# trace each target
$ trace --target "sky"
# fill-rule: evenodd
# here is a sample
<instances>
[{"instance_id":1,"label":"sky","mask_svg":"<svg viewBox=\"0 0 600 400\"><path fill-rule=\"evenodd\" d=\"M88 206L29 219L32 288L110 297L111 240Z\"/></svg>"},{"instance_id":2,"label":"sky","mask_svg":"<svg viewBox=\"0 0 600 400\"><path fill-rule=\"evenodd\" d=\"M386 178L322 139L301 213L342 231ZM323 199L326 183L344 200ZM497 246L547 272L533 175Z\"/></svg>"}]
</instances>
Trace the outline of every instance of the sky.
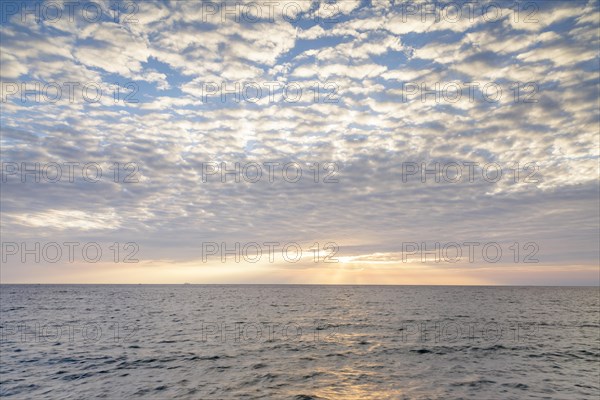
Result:
<instances>
[{"instance_id":1,"label":"sky","mask_svg":"<svg viewBox=\"0 0 600 400\"><path fill-rule=\"evenodd\" d=\"M493 285L600 285L599 254L599 5L598 1L456 2L424 3L380 0L324 2L280 1L211 3L197 1L91 2L2 2L0 25L1 189L2 283L263 283Z\"/></svg>"}]
</instances>

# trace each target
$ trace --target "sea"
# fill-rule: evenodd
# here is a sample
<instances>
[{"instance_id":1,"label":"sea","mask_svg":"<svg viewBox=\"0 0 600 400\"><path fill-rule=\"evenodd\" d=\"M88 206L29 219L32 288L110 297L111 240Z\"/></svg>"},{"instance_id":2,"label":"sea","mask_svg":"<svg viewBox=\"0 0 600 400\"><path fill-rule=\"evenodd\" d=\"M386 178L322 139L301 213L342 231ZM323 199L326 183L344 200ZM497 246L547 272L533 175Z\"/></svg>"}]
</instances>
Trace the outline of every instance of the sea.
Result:
<instances>
[{"instance_id":1,"label":"sea","mask_svg":"<svg viewBox=\"0 0 600 400\"><path fill-rule=\"evenodd\" d=\"M11 285L0 285L0 397L11 399L293 399L600 399L600 292L598 287L382 286L276 285Z\"/></svg>"}]
</instances>

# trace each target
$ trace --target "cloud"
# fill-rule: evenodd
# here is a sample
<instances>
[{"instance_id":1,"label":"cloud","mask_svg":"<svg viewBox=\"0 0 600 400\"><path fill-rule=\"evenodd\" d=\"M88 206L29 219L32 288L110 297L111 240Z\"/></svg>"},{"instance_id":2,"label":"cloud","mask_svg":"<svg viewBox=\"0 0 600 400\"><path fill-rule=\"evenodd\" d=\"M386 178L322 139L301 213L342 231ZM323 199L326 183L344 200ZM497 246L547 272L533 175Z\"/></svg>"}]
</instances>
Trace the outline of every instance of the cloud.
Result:
<instances>
[{"instance_id":1,"label":"cloud","mask_svg":"<svg viewBox=\"0 0 600 400\"><path fill-rule=\"evenodd\" d=\"M480 15L451 22L403 15L399 5L381 0L370 5L362 2L339 2L337 9L302 1L293 11L296 22L277 14L273 20L244 21L241 13L209 15L189 2L141 3L135 24L105 19L94 24L83 20L36 23L13 17L1 26L2 82L97 82L104 92L98 102L85 101L80 94L73 100L23 102L18 92L2 103L2 162L97 162L103 166L104 179L99 182L22 183L19 175L10 175L2 185L2 238L42 238L139 242L143 259L196 266L202 242L296 241L304 244L336 242L347 261L378 274L385 270L374 261L389 261L385 268L397 267L398 245L404 241L500 241L504 244L537 242L545 265L561 264L566 271L571 259L579 265L595 265L598 234L598 4L584 1L568 7L549 1L536 12L538 22L526 24L503 8L503 17L491 23ZM404 182L403 171L407 162L426 163L476 162L482 165L495 163L504 167L502 179L493 183L482 179L480 168L475 182L421 181L420 174ZM203 182L202 173L205 162L227 162L229 170L255 162L300 163L303 177L299 183L287 182L278 168L274 182L269 182L265 165L261 182L211 180ZM202 85L210 81L230 88L253 81L264 89L258 102L222 100L218 93L209 103L202 98ZM448 100L450 92L406 97L407 82L431 88L453 82L462 88L460 99ZM264 83L275 82L302 86L301 99L287 102L280 88L269 98ZM136 163L139 182L127 184L114 180L114 164ZM293 280L293 265L266 266L263 272ZM486 100L482 87L491 82L502 90L498 101ZM325 183L328 162L336 163L338 183ZM7 267L11 277L27 276L17 264ZM466 84L471 81L481 85L470 94ZM315 17L335 11L335 18L324 20ZM535 168L535 182L524 182ZM518 161L520 169L518 181L513 168ZM123 101L128 94L137 102ZM485 283L494 280L485 272Z\"/></svg>"}]
</instances>

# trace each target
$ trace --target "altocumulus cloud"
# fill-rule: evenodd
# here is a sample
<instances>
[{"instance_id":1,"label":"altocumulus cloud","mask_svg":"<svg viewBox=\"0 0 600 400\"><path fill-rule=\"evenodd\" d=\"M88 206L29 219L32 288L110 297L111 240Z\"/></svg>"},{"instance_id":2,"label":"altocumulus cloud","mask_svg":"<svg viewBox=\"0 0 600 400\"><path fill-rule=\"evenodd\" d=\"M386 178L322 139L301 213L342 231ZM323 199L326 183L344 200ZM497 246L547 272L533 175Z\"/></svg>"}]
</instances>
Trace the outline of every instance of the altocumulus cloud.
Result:
<instances>
[{"instance_id":1,"label":"altocumulus cloud","mask_svg":"<svg viewBox=\"0 0 600 400\"><path fill-rule=\"evenodd\" d=\"M585 283L598 260L598 88L599 9L597 1L479 2L471 5L441 2L431 15L423 2L343 1L336 3L285 0L269 7L245 1L226 9L223 3L143 1L117 11L113 2L93 2L101 16L95 20L76 6L70 19L66 2L30 2L30 13L4 6L1 24L2 158L3 163L95 162L103 166L104 178L93 183L83 179L65 182L22 183L19 175L5 175L2 182L2 241L90 241L138 243L143 260L164 260L201 269L201 242L334 242L340 246L339 256L370 269L400 261L401 242L496 242L504 244L534 242L539 245L540 270L568 272L571 265L586 266L586 272L572 277L572 283ZM207 162L234 164L275 162L302 165L303 178L295 183L283 179L234 182L231 174L224 184L217 173L202 181ZM478 168L473 183L466 179L435 182L431 173L423 183L419 171L405 179L415 166L465 162L504 167L504 176L495 183L482 178ZM20 261L2 266L2 281L36 281ZM533 169L522 170L518 182L510 170L518 162L520 168L535 162L535 180L524 179ZM505 278L510 265L489 264L480 267L502 269L502 282L520 283L519 277ZM327 162L336 163L335 183L323 183ZM63 15L55 19L34 12L50 4ZM135 183L123 183L126 163L135 163ZM120 163L120 176L114 180L114 163ZM314 179L314 163L319 162L318 184ZM62 88L62 98L56 99L56 84ZM50 267L60 277L60 264Z\"/></svg>"}]
</instances>

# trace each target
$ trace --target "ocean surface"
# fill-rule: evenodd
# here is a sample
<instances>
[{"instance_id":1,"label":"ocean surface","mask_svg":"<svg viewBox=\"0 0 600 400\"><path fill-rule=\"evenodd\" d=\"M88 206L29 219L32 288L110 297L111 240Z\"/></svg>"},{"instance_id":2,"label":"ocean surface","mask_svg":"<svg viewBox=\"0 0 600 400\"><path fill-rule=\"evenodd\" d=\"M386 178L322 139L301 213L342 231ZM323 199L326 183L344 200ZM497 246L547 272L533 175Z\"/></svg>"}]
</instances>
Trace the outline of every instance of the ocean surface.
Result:
<instances>
[{"instance_id":1,"label":"ocean surface","mask_svg":"<svg viewBox=\"0 0 600 400\"><path fill-rule=\"evenodd\" d=\"M342 286L212 285L0 285L1 366L0 396L18 399L118 399L135 398L168 399L598 399L600 395L600 293L598 288L530 287Z\"/></svg>"}]
</instances>

